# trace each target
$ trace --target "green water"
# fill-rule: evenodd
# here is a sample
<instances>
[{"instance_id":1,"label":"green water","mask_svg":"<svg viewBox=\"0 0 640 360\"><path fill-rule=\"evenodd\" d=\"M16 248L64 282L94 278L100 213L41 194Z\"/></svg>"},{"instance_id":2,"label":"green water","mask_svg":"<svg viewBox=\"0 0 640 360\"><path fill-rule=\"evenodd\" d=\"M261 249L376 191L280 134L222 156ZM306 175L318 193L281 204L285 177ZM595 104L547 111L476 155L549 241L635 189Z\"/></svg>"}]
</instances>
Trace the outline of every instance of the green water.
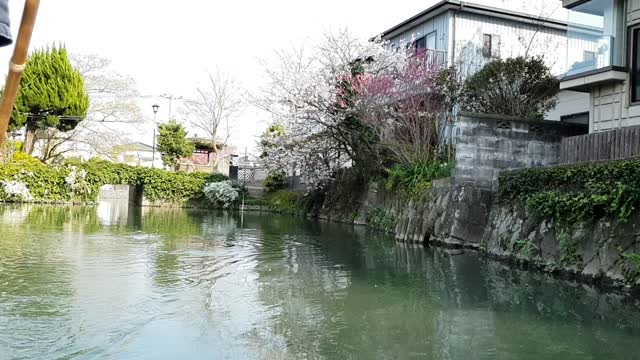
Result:
<instances>
[{"instance_id":1,"label":"green water","mask_svg":"<svg viewBox=\"0 0 640 360\"><path fill-rule=\"evenodd\" d=\"M591 288L509 268L467 252L406 247L385 236L359 229L272 215L246 214L243 227L238 216L222 213L152 209L129 209L104 203L99 207L0 207L0 359L631 359L640 358L640 306L634 299L599 293Z\"/></svg>"}]
</instances>

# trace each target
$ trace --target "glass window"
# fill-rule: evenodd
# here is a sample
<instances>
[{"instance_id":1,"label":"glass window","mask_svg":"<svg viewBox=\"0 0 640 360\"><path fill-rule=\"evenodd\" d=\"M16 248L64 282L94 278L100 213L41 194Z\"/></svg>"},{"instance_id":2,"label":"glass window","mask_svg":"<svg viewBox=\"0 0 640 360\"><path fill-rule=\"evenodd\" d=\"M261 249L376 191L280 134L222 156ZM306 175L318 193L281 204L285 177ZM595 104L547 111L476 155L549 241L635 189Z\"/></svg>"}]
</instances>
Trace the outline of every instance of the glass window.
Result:
<instances>
[{"instance_id":1,"label":"glass window","mask_svg":"<svg viewBox=\"0 0 640 360\"><path fill-rule=\"evenodd\" d=\"M488 34L484 34L483 39L482 55L487 58L491 56L492 50L491 51L492 45L492 36Z\"/></svg>"},{"instance_id":2,"label":"glass window","mask_svg":"<svg viewBox=\"0 0 640 360\"><path fill-rule=\"evenodd\" d=\"M570 9L568 21L567 71L566 75L574 75L590 71L608 68L612 66L624 66L624 39L625 33L624 0L591 0L580 4Z\"/></svg>"},{"instance_id":3,"label":"glass window","mask_svg":"<svg viewBox=\"0 0 640 360\"><path fill-rule=\"evenodd\" d=\"M500 58L500 35L483 34L483 40L482 55L486 58Z\"/></svg>"},{"instance_id":4,"label":"glass window","mask_svg":"<svg viewBox=\"0 0 640 360\"><path fill-rule=\"evenodd\" d=\"M640 102L640 28L636 28L632 30L632 37L631 76L631 102Z\"/></svg>"}]
</instances>

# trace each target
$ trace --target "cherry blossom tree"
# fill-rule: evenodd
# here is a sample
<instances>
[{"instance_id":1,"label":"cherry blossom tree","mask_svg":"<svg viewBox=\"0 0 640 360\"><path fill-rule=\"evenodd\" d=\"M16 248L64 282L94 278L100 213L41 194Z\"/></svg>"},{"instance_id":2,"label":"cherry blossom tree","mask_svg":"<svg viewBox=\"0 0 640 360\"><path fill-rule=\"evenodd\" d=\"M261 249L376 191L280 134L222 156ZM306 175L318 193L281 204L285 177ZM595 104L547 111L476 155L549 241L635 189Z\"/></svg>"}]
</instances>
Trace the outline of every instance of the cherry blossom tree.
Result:
<instances>
[{"instance_id":1,"label":"cherry blossom tree","mask_svg":"<svg viewBox=\"0 0 640 360\"><path fill-rule=\"evenodd\" d=\"M393 162L413 162L432 158L435 154L435 147L437 143L437 130L438 118L446 108L442 88L439 82L440 70L428 62L424 54L417 54L411 57L392 73L375 74L365 73L349 77L345 80L357 95L353 107L362 123L374 132L380 145Z\"/></svg>"},{"instance_id":2,"label":"cherry blossom tree","mask_svg":"<svg viewBox=\"0 0 640 360\"><path fill-rule=\"evenodd\" d=\"M299 164L302 173L309 183L320 186L333 177L337 169L348 166L365 166L371 158L378 159L375 133L361 122L353 108L357 92L348 88L350 77L366 73L375 76L392 72L406 62L405 54L387 51L382 40L368 41L355 38L345 31L334 34L326 34L320 44L311 48L300 48L276 53L276 65L269 64L264 67L269 83L254 100L254 104L270 113L276 123L282 126L285 134L274 140L268 157L263 158L263 163L269 167L287 166L283 170L290 169L292 163Z\"/></svg>"}]
</instances>

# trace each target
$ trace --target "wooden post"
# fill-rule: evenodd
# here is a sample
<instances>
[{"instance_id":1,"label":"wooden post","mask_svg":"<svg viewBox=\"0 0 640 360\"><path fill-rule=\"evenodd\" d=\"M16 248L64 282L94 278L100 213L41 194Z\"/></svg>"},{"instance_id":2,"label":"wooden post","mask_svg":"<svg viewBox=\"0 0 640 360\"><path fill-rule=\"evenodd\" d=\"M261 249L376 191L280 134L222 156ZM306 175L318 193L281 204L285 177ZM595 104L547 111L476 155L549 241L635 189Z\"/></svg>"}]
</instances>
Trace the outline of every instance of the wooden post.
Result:
<instances>
[{"instance_id":1,"label":"wooden post","mask_svg":"<svg viewBox=\"0 0 640 360\"><path fill-rule=\"evenodd\" d=\"M22 18L12 58L10 63L9 70L4 91L0 105L0 148L6 139L9 121L12 112L19 88L21 77L26 65L29 47L38 11L40 0L26 0Z\"/></svg>"}]
</instances>

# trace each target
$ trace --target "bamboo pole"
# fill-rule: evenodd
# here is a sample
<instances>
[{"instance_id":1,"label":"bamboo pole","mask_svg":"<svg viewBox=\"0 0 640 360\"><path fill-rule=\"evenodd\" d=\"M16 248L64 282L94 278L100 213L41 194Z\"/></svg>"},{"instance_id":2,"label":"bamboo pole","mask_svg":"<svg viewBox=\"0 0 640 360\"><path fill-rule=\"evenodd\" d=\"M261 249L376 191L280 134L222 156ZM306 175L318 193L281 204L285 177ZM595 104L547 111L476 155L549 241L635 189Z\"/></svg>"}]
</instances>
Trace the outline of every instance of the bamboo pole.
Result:
<instances>
[{"instance_id":1,"label":"bamboo pole","mask_svg":"<svg viewBox=\"0 0 640 360\"><path fill-rule=\"evenodd\" d=\"M0 148L6 139L9 120L12 112L19 88L21 77L26 65L27 56L40 2L40 0L26 0L22 18L12 58L9 67L9 72L0 105Z\"/></svg>"}]
</instances>

